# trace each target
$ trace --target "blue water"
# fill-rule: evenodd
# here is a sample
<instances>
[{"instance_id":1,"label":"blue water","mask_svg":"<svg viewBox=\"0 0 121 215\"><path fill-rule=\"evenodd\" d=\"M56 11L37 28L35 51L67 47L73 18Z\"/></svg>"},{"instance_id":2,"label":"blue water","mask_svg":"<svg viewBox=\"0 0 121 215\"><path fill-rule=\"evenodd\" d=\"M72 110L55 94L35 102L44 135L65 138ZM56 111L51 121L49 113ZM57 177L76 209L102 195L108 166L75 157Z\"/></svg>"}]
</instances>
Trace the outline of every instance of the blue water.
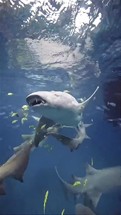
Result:
<instances>
[{"instance_id":1,"label":"blue water","mask_svg":"<svg viewBox=\"0 0 121 215\"><path fill-rule=\"evenodd\" d=\"M71 175L73 174L81 176L85 176L85 167L93 158L94 167L101 169L121 165L121 69L120 60L121 54L120 37L121 33L120 26L120 19L116 22L116 18L120 12L121 3L119 1L119 7L112 4L112 10L109 14L111 4L109 0L109 7L104 8L108 11L106 18L104 17L98 27L89 36L91 43L87 42L84 44L85 38L78 33L72 34L73 26L69 21L71 12L68 11L64 13L65 18L61 19L61 25L59 30L58 23L52 24L52 23L45 27L45 31L39 31L34 24L29 26L28 30L20 31L17 36L16 27L11 27L7 18L0 22L5 22L9 25L7 30L1 23L0 48L0 138L0 163L3 164L13 153L13 148L23 142L21 134L33 134L33 129L28 126L33 125L37 125L36 121L32 118L33 112L29 110L28 120L21 124L22 114L21 107L26 104L26 96L34 91L43 90L68 90L76 99L89 97L98 84L100 87L94 99L92 99L84 111L83 119L85 123L93 123L87 130L87 134L91 139L85 140L76 151L70 152L68 148L50 136L47 141L48 145L52 146L52 151L45 148L38 148L31 153L29 164L24 176L24 183L21 183L11 178L5 180L6 195L0 197L0 214L43 214L43 203L45 194L48 189L49 193L46 209L46 214L55 215L61 214L62 210L65 209L65 214L75 214L75 202L72 195L67 198L64 191L54 170L54 166L57 166L61 176L68 182L72 180ZM103 194L96 208L96 215L121 215L121 189L117 191ZM51 44L51 48L47 49L48 43L43 45L45 52L43 55L43 48L35 45L37 39L37 45L43 38ZM25 38L31 38L31 43L28 52L28 46L21 42L16 45L18 39L22 40ZM29 16L27 11L31 8L31 4L29 9L25 8L22 16L19 12L16 17L21 20ZM66 50L64 46L60 49L61 45L70 46L69 54L62 58L62 55L66 54ZM64 133L68 136L74 135L74 131L69 129ZM60 4L55 1L51 1L52 6L58 9ZM15 112L19 113L19 117L11 117L10 112ZM54 41L59 44L55 52L53 51L57 45L52 42ZM96 5L95 10L98 6L101 12L102 10L100 5ZM11 124L13 120L18 120L15 124ZM13 13L13 22L17 22L15 18ZM112 22L111 12L114 17ZM75 4L77 11L79 6ZM80 44L80 48L77 50L78 44ZM71 61L67 60L69 55ZM70 23L70 28L66 28ZM104 10L101 14L105 14ZM8 93L12 93L11 97ZM105 5L108 2L104 1ZM63 31L60 30L63 26ZM47 53L50 49L50 54ZM78 55L80 56L77 62Z\"/></svg>"}]
</instances>

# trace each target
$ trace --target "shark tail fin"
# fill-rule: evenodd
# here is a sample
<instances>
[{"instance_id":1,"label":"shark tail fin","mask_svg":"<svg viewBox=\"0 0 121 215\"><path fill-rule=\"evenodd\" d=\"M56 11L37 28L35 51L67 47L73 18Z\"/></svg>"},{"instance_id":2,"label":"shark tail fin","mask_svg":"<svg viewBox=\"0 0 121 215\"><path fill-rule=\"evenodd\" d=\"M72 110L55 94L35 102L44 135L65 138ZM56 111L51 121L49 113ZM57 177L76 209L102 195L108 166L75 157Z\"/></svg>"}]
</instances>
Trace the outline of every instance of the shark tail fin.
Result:
<instances>
[{"instance_id":1,"label":"shark tail fin","mask_svg":"<svg viewBox=\"0 0 121 215\"><path fill-rule=\"evenodd\" d=\"M85 109L85 107L93 96L95 95L99 88L99 86L97 86L97 87L90 97L84 101L80 103L80 109L81 111L84 107Z\"/></svg>"},{"instance_id":2,"label":"shark tail fin","mask_svg":"<svg viewBox=\"0 0 121 215\"><path fill-rule=\"evenodd\" d=\"M3 183L3 182L4 181L0 182L0 195L6 195L5 187Z\"/></svg>"},{"instance_id":3,"label":"shark tail fin","mask_svg":"<svg viewBox=\"0 0 121 215\"><path fill-rule=\"evenodd\" d=\"M56 166L55 165L55 170L58 177L60 181L61 182L63 183L61 184L67 184L67 182L63 180L64 179L60 176Z\"/></svg>"}]
</instances>

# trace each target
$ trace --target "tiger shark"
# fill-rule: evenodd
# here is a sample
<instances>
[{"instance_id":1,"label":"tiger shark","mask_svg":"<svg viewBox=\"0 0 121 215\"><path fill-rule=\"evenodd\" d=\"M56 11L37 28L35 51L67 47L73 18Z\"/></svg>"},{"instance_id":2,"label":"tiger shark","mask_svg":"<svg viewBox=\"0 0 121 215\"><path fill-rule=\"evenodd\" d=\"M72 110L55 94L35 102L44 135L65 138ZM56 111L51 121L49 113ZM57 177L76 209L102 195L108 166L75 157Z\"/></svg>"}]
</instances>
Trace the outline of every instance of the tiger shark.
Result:
<instances>
[{"instance_id":1,"label":"tiger shark","mask_svg":"<svg viewBox=\"0 0 121 215\"><path fill-rule=\"evenodd\" d=\"M102 194L115 190L121 187L121 166L107 168L99 170L96 169L89 165L88 164L86 171L86 176L82 178L74 176L75 181L79 183L74 184L70 184L63 180L63 179L59 174L56 167L55 168L57 175L62 183L68 191L74 195L78 198L79 198L81 194L87 194L87 195L91 201L92 205L96 208Z\"/></svg>"},{"instance_id":2,"label":"tiger shark","mask_svg":"<svg viewBox=\"0 0 121 215\"><path fill-rule=\"evenodd\" d=\"M82 112L83 110L90 100L95 94L99 88L99 85L89 98L84 101L80 103L71 95L69 93L60 91L39 91L29 94L26 98L26 100L29 106L32 107L35 112L38 113L39 116L42 115L52 120L56 123L59 123L63 125L72 127L76 127L81 120L82 118Z\"/></svg>"},{"instance_id":3,"label":"tiger shark","mask_svg":"<svg viewBox=\"0 0 121 215\"><path fill-rule=\"evenodd\" d=\"M15 151L15 152L4 164L0 166L0 195L5 195L6 193L4 185L4 180L7 178L11 177L21 182L23 182L23 176L26 169L28 165L30 155L31 147L33 147L33 145L27 141L23 144L23 147L19 150Z\"/></svg>"}]
</instances>

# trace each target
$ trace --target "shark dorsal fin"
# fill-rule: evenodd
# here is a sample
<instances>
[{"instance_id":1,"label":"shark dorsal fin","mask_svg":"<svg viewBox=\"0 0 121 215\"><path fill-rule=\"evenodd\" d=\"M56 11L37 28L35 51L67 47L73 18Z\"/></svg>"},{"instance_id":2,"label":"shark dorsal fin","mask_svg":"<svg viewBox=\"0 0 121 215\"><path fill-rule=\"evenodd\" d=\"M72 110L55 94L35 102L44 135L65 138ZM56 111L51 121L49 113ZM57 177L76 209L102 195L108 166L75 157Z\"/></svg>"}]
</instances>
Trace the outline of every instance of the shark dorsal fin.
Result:
<instances>
[{"instance_id":1,"label":"shark dorsal fin","mask_svg":"<svg viewBox=\"0 0 121 215\"><path fill-rule=\"evenodd\" d=\"M96 174L98 170L93 167L92 166L88 164L86 168L86 174L88 175L92 175Z\"/></svg>"}]
</instances>

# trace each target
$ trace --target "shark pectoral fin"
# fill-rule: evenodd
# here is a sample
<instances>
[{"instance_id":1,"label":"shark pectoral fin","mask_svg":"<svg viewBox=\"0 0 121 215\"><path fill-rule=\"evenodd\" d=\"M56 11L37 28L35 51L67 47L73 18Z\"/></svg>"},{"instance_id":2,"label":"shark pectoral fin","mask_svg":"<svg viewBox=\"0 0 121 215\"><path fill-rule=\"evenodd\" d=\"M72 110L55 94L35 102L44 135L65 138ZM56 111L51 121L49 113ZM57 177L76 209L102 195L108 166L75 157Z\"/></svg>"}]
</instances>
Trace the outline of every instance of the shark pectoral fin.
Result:
<instances>
[{"instance_id":1,"label":"shark pectoral fin","mask_svg":"<svg viewBox=\"0 0 121 215\"><path fill-rule=\"evenodd\" d=\"M87 192L87 194L89 198L92 202L93 206L96 208L97 205L99 201L102 194L102 193L96 190L92 190L92 191Z\"/></svg>"},{"instance_id":2,"label":"shark pectoral fin","mask_svg":"<svg viewBox=\"0 0 121 215\"><path fill-rule=\"evenodd\" d=\"M6 195L5 187L3 183L4 182L0 182L0 195Z\"/></svg>"},{"instance_id":3,"label":"shark pectoral fin","mask_svg":"<svg viewBox=\"0 0 121 215\"><path fill-rule=\"evenodd\" d=\"M99 170L95 169L95 168L88 164L87 163L86 172L87 175L92 175L97 173Z\"/></svg>"}]
</instances>

